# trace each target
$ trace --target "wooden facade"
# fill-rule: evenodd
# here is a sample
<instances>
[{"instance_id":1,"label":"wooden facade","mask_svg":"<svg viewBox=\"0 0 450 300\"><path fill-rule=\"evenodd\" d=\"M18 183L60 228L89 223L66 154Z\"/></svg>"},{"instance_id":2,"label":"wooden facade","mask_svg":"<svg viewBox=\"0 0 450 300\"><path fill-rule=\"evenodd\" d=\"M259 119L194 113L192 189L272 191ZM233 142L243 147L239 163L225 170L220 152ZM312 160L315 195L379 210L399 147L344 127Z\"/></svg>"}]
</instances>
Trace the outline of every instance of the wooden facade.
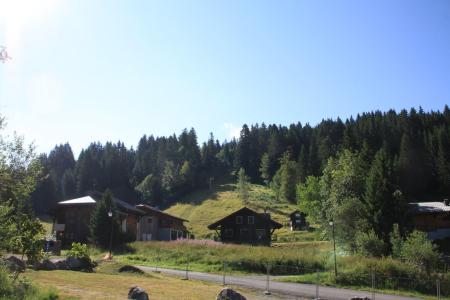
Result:
<instances>
[{"instance_id":1,"label":"wooden facade","mask_svg":"<svg viewBox=\"0 0 450 300\"><path fill-rule=\"evenodd\" d=\"M187 221L186 220L170 215L148 205L141 205L135 206L114 197L113 198L117 210L121 231L133 240L139 240L143 241L152 240L174 240L188 237L188 232L183 223ZM58 203L54 220L53 229L58 239L63 241L64 244L69 244L73 242L88 242L90 218L97 202L100 198L102 194L96 193L95 195L60 202Z\"/></svg>"},{"instance_id":2,"label":"wooden facade","mask_svg":"<svg viewBox=\"0 0 450 300\"><path fill-rule=\"evenodd\" d=\"M413 227L418 230L422 231L427 232L429 238L433 240L450 239L450 206L447 200L443 202L432 202L410 203L409 206L409 214L411 218Z\"/></svg>"},{"instance_id":3,"label":"wooden facade","mask_svg":"<svg viewBox=\"0 0 450 300\"><path fill-rule=\"evenodd\" d=\"M246 207L245 207L237 211L208 226L209 229L216 231L221 241L225 243L240 243L256 245L270 245L274 230L281 228L282 224L274 221L270 218L270 214L266 213L258 213Z\"/></svg>"},{"instance_id":4,"label":"wooden facade","mask_svg":"<svg viewBox=\"0 0 450 300\"><path fill-rule=\"evenodd\" d=\"M140 238L140 240L157 240L166 241L175 240L183 238L188 238L189 234L187 228L183 225L187 220L171 215L161 211L158 209L145 204L142 204L135 206L139 209L145 212L145 216L142 217L142 221L138 229Z\"/></svg>"}]
</instances>

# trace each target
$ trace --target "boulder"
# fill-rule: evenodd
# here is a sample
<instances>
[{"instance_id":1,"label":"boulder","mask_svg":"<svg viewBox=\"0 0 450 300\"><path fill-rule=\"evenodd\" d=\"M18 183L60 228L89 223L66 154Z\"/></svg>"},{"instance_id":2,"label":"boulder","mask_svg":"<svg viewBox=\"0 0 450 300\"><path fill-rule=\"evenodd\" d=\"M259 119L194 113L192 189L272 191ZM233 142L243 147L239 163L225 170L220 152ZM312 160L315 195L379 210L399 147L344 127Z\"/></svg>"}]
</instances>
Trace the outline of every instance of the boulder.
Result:
<instances>
[{"instance_id":1,"label":"boulder","mask_svg":"<svg viewBox=\"0 0 450 300\"><path fill-rule=\"evenodd\" d=\"M56 265L51 261L47 259L48 260L43 260L41 263L37 264L36 269L39 270L49 270L47 271L55 270L57 269Z\"/></svg>"},{"instance_id":2,"label":"boulder","mask_svg":"<svg viewBox=\"0 0 450 300\"><path fill-rule=\"evenodd\" d=\"M246 300L246 298L244 296L230 288L225 288L221 290L216 299L217 300Z\"/></svg>"},{"instance_id":3,"label":"boulder","mask_svg":"<svg viewBox=\"0 0 450 300\"><path fill-rule=\"evenodd\" d=\"M69 266L66 260L59 260L53 263L55 264L55 265L58 270L69 270Z\"/></svg>"},{"instance_id":4,"label":"boulder","mask_svg":"<svg viewBox=\"0 0 450 300\"><path fill-rule=\"evenodd\" d=\"M120 273L125 272L129 272L139 274L144 274L144 271L136 267L129 265L125 265L121 267L120 267L118 271Z\"/></svg>"},{"instance_id":5,"label":"boulder","mask_svg":"<svg viewBox=\"0 0 450 300\"><path fill-rule=\"evenodd\" d=\"M362 296L356 296L349 299L350 300L372 300L368 297Z\"/></svg>"},{"instance_id":6,"label":"boulder","mask_svg":"<svg viewBox=\"0 0 450 300\"><path fill-rule=\"evenodd\" d=\"M10 271L15 272L24 272L26 268L25 262L15 256L11 256L3 260L3 263Z\"/></svg>"},{"instance_id":7,"label":"boulder","mask_svg":"<svg viewBox=\"0 0 450 300\"><path fill-rule=\"evenodd\" d=\"M66 260L66 263L69 270L79 270L83 268L83 264L81 260L77 258L72 257L68 257Z\"/></svg>"},{"instance_id":8,"label":"boulder","mask_svg":"<svg viewBox=\"0 0 450 300\"><path fill-rule=\"evenodd\" d=\"M148 294L145 291L145 290L137 286L132 286L129 291L128 294L128 299L147 300L149 300Z\"/></svg>"}]
</instances>

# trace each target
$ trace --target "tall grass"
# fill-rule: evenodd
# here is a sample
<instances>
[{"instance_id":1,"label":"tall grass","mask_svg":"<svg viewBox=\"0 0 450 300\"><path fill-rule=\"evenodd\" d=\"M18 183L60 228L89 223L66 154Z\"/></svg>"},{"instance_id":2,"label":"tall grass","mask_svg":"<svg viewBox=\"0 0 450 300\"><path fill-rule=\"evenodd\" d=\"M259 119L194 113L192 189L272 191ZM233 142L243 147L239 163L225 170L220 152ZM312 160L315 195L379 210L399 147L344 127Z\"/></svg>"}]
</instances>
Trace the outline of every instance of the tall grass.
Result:
<instances>
[{"instance_id":1,"label":"tall grass","mask_svg":"<svg viewBox=\"0 0 450 300\"><path fill-rule=\"evenodd\" d=\"M58 294L52 290L48 290L44 291L40 290L25 278L20 277L14 280L8 270L2 266L0 266L0 300L13 299L36 300L54 300L59 299Z\"/></svg>"},{"instance_id":2,"label":"tall grass","mask_svg":"<svg viewBox=\"0 0 450 300\"><path fill-rule=\"evenodd\" d=\"M127 250L133 252L133 254L126 254L116 255L116 258L135 263L141 263L147 265L154 265L158 264L167 266L184 267L186 263L199 270L206 271L221 271L225 262L228 269L237 271L259 273L265 273L267 265L271 266L278 265L287 265L304 269L317 270L325 270L329 257L329 252L323 250L328 248L328 244L322 244L314 243L314 246L308 244L297 243L290 247L270 247L241 245L223 244L208 240L183 240L174 242L136 242L129 244Z\"/></svg>"}]
</instances>

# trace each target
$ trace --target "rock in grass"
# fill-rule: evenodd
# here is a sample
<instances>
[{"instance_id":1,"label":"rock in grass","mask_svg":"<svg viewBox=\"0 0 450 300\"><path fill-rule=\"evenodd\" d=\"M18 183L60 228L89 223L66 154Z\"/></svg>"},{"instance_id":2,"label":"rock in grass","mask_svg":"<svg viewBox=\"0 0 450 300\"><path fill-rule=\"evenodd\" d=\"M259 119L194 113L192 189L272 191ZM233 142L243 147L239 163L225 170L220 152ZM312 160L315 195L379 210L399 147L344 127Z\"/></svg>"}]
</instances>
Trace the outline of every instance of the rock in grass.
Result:
<instances>
[{"instance_id":1,"label":"rock in grass","mask_svg":"<svg viewBox=\"0 0 450 300\"><path fill-rule=\"evenodd\" d=\"M120 273L125 272L129 272L137 274L144 274L144 271L136 267L129 265L125 265L121 267L120 267L118 271Z\"/></svg>"},{"instance_id":2,"label":"rock in grass","mask_svg":"<svg viewBox=\"0 0 450 300\"><path fill-rule=\"evenodd\" d=\"M132 286L128 293L128 299L147 300L149 300L148 294L145 291L145 290L137 286Z\"/></svg>"},{"instance_id":3,"label":"rock in grass","mask_svg":"<svg viewBox=\"0 0 450 300\"><path fill-rule=\"evenodd\" d=\"M244 296L230 288L225 288L221 290L216 299L217 300L246 300L246 298Z\"/></svg>"},{"instance_id":4,"label":"rock in grass","mask_svg":"<svg viewBox=\"0 0 450 300\"><path fill-rule=\"evenodd\" d=\"M56 270L57 268L55 264L51 261L47 259L45 261L44 259L41 263L37 264L36 269L39 270L45 270L49 271Z\"/></svg>"},{"instance_id":5,"label":"rock in grass","mask_svg":"<svg viewBox=\"0 0 450 300\"><path fill-rule=\"evenodd\" d=\"M11 256L3 260L2 264L3 263L11 272L24 272L26 268L25 262L15 256Z\"/></svg>"},{"instance_id":6,"label":"rock in grass","mask_svg":"<svg viewBox=\"0 0 450 300\"><path fill-rule=\"evenodd\" d=\"M371 299L367 297L356 296L349 299L350 300L371 300Z\"/></svg>"}]
</instances>

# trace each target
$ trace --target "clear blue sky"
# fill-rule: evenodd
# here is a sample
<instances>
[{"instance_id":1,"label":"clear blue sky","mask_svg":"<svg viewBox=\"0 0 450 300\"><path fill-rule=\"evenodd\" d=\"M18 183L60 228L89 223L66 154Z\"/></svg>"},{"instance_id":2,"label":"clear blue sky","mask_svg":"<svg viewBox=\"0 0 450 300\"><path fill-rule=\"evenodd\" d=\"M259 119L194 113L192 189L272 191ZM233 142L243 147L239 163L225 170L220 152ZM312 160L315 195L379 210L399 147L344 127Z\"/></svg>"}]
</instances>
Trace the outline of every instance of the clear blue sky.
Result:
<instances>
[{"instance_id":1,"label":"clear blue sky","mask_svg":"<svg viewBox=\"0 0 450 300\"><path fill-rule=\"evenodd\" d=\"M92 141L122 140L129 146L135 146L143 134L166 135L179 132L184 128L195 127L200 141L206 140L211 130L221 141L236 133L243 123L268 123L287 124L298 121L315 124L324 118L348 117L364 111L408 108L421 106L426 110L440 110L450 102L450 0L362 1L196 1L174 1L0 0L0 45L7 46L12 60L0 65L0 110L8 119L8 128L24 135L28 141L34 140L39 151L48 151L57 143L70 142L76 154Z\"/></svg>"}]
</instances>

